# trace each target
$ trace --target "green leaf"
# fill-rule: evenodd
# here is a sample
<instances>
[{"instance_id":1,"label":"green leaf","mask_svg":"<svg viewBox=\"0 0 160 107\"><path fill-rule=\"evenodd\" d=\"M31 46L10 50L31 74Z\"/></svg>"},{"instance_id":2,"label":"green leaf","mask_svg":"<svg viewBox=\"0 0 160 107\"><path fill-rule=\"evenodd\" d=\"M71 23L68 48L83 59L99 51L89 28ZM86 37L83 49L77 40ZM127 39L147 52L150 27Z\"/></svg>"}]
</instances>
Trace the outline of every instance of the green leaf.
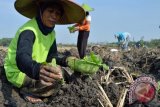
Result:
<instances>
[{"instance_id":1,"label":"green leaf","mask_svg":"<svg viewBox=\"0 0 160 107\"><path fill-rule=\"evenodd\" d=\"M56 66L56 60L54 59L52 59L51 63L47 63L50 65L54 67Z\"/></svg>"},{"instance_id":2,"label":"green leaf","mask_svg":"<svg viewBox=\"0 0 160 107\"><path fill-rule=\"evenodd\" d=\"M102 64L104 70L108 71L109 70L109 66L105 65L107 64Z\"/></svg>"},{"instance_id":3,"label":"green leaf","mask_svg":"<svg viewBox=\"0 0 160 107\"><path fill-rule=\"evenodd\" d=\"M75 31L75 27L73 26L72 26L68 27L68 28L71 34L72 33Z\"/></svg>"},{"instance_id":4,"label":"green leaf","mask_svg":"<svg viewBox=\"0 0 160 107\"><path fill-rule=\"evenodd\" d=\"M61 84L64 84L65 83L64 78L61 79L57 81Z\"/></svg>"},{"instance_id":5,"label":"green leaf","mask_svg":"<svg viewBox=\"0 0 160 107\"><path fill-rule=\"evenodd\" d=\"M95 55L94 52L91 52L90 54L90 58L87 58L90 60L87 60L95 63L95 64L100 65L102 63L102 59L99 55Z\"/></svg>"},{"instance_id":6,"label":"green leaf","mask_svg":"<svg viewBox=\"0 0 160 107\"><path fill-rule=\"evenodd\" d=\"M85 11L94 11L94 8L91 8L88 4L84 4L83 2L82 7Z\"/></svg>"},{"instance_id":7,"label":"green leaf","mask_svg":"<svg viewBox=\"0 0 160 107\"><path fill-rule=\"evenodd\" d=\"M158 81L158 90L157 88L159 95L160 93L160 81Z\"/></svg>"},{"instance_id":8,"label":"green leaf","mask_svg":"<svg viewBox=\"0 0 160 107\"><path fill-rule=\"evenodd\" d=\"M105 65L107 64L102 64L102 62L103 62L101 57L99 55L95 55L92 51L89 56L86 56L82 59L72 59L68 61L68 65L72 70L80 72L84 74L90 74L88 75L93 74L95 74L99 69L99 67L103 67L106 71L109 70L109 66Z\"/></svg>"}]
</instances>

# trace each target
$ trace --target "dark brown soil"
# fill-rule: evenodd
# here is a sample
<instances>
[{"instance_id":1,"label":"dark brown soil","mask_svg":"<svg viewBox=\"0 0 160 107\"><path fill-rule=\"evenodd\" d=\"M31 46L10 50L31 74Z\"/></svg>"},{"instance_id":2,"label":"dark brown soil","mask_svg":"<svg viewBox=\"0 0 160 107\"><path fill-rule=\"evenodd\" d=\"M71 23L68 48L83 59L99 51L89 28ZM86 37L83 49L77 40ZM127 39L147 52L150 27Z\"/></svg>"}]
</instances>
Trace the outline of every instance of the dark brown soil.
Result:
<instances>
[{"instance_id":1,"label":"dark brown soil","mask_svg":"<svg viewBox=\"0 0 160 107\"><path fill-rule=\"evenodd\" d=\"M102 106L99 101L100 100L104 105L105 106L104 100L100 94L100 90L96 83L98 81L101 85L114 106L115 107L118 101L119 95L120 97L121 90L124 86L120 85L116 85L114 82L108 83L110 84L102 83L101 82L101 77L105 75L107 73L100 69L95 75L88 77L90 76L84 76L77 74L73 74L69 80L63 85L59 91L56 96L52 96L43 100L47 103L43 104L32 104L23 100L19 94L17 89L14 87L9 83L7 81L1 70L0 89L1 89L0 94L0 107L8 106L9 107L102 107ZM102 56L104 63L105 63L111 66L109 67L116 66L122 66L126 68L129 73L133 73L137 75L143 74L144 73L150 75L150 74L154 76L157 80L159 80L160 74L160 49L135 49L128 52L110 52L110 48L107 47L97 46L94 47L87 50L88 54L91 50L98 54ZM114 78L114 81L124 81L121 73L117 70L112 74L112 78ZM78 57L77 50L73 49L70 51L71 50L66 50L60 53L69 55L70 54L75 56ZM1 54L1 68L3 65L4 59L6 51L0 50ZM127 102L126 100L125 106L128 107Z\"/></svg>"}]
</instances>

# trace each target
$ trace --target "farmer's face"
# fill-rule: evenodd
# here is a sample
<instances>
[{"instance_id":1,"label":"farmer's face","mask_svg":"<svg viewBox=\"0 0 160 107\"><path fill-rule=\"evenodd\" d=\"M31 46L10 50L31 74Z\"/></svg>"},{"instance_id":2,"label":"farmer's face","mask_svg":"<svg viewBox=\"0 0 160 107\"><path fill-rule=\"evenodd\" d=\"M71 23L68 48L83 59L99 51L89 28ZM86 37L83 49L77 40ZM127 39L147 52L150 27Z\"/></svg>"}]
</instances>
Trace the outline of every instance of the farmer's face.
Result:
<instances>
[{"instance_id":1,"label":"farmer's face","mask_svg":"<svg viewBox=\"0 0 160 107\"><path fill-rule=\"evenodd\" d=\"M59 21L62 15L62 14L58 7L54 6L56 7L47 7L42 14L42 21L45 26L49 27L53 27L57 22L58 21Z\"/></svg>"}]
</instances>

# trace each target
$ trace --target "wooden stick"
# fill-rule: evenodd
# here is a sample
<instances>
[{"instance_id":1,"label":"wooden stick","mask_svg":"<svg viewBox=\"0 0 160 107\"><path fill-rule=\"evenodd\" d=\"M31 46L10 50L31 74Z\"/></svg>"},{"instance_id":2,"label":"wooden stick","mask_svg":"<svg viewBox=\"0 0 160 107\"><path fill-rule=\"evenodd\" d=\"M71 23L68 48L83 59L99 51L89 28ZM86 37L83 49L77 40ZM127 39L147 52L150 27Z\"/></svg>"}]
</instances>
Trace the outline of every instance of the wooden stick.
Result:
<instances>
[{"instance_id":1,"label":"wooden stick","mask_svg":"<svg viewBox=\"0 0 160 107\"><path fill-rule=\"evenodd\" d=\"M124 88L123 91L122 91L120 96L116 107L123 107L124 105L125 100L127 93L128 89Z\"/></svg>"},{"instance_id":2,"label":"wooden stick","mask_svg":"<svg viewBox=\"0 0 160 107\"><path fill-rule=\"evenodd\" d=\"M114 67L114 69L117 68L121 70L122 70L122 71L127 78L128 82L131 83L134 81L132 77L133 76L130 76L126 69L123 67Z\"/></svg>"},{"instance_id":3,"label":"wooden stick","mask_svg":"<svg viewBox=\"0 0 160 107\"><path fill-rule=\"evenodd\" d=\"M120 82L114 83L117 85L121 84L128 83L128 81L123 81L125 82Z\"/></svg>"},{"instance_id":4,"label":"wooden stick","mask_svg":"<svg viewBox=\"0 0 160 107\"><path fill-rule=\"evenodd\" d=\"M109 102L107 101L105 97L102 93L103 92L99 91L98 92L103 100L105 104L105 107L107 107Z\"/></svg>"},{"instance_id":5,"label":"wooden stick","mask_svg":"<svg viewBox=\"0 0 160 107\"><path fill-rule=\"evenodd\" d=\"M110 70L108 70L108 72L106 76L105 75L105 79L107 82L112 71Z\"/></svg>"},{"instance_id":6,"label":"wooden stick","mask_svg":"<svg viewBox=\"0 0 160 107\"><path fill-rule=\"evenodd\" d=\"M111 102L105 92L101 85L100 85L98 81L96 81L97 84L101 91L108 103L109 107L113 107L112 103Z\"/></svg>"},{"instance_id":7,"label":"wooden stick","mask_svg":"<svg viewBox=\"0 0 160 107\"><path fill-rule=\"evenodd\" d=\"M104 106L100 99L97 99L102 107L104 107Z\"/></svg>"}]
</instances>

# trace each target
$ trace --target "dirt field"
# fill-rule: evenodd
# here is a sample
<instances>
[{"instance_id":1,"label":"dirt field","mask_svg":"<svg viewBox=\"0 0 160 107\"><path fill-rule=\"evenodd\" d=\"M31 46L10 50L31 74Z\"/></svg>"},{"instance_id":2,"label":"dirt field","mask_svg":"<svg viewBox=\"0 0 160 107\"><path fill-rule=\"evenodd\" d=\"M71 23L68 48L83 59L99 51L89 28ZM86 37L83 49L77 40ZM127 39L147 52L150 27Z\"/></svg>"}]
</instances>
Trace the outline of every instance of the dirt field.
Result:
<instances>
[{"instance_id":1,"label":"dirt field","mask_svg":"<svg viewBox=\"0 0 160 107\"><path fill-rule=\"evenodd\" d=\"M4 105L10 107L104 107L109 107L108 104L110 103L115 107L121 107L117 105L121 95L126 86L128 86L132 79L133 77L133 80L138 76L142 74L153 75L156 79L156 81L158 81L160 77L160 49L148 49L144 48L140 49L131 49L130 51L124 52L119 51L117 52L110 52L111 48L109 47L99 46L95 46L87 49L88 54L92 51L97 54L99 54L102 58L104 63L110 66L110 68L119 67L125 68L124 69L128 72L122 72L122 69L114 69L112 73L109 75L107 71L100 69L99 70L96 74L89 77L89 76L80 75L76 73L72 75L68 81L63 85L59 91L56 96L52 96L43 100L47 103L39 104L32 104L22 99L18 93L18 90L10 84L7 81L3 75L1 71L0 88L1 88L0 95L0 107L4 107ZM78 53L75 47L73 48L69 48L65 49L59 48L59 52L62 54L68 55L72 55L78 57ZM0 52L1 52L0 57L0 63L1 67L3 66L5 54L7 50L1 49ZM127 94L125 98L124 105L122 106L129 107L128 103L128 99ZM122 84L119 83L127 81L129 82ZM105 95L106 94L109 100L108 101ZM71 70L72 69L66 68L67 70ZM138 107L135 105L131 106L134 107ZM128 73L130 75L127 77ZM107 77L106 75L108 75L108 79ZM103 88L104 92L102 90Z\"/></svg>"}]
</instances>

